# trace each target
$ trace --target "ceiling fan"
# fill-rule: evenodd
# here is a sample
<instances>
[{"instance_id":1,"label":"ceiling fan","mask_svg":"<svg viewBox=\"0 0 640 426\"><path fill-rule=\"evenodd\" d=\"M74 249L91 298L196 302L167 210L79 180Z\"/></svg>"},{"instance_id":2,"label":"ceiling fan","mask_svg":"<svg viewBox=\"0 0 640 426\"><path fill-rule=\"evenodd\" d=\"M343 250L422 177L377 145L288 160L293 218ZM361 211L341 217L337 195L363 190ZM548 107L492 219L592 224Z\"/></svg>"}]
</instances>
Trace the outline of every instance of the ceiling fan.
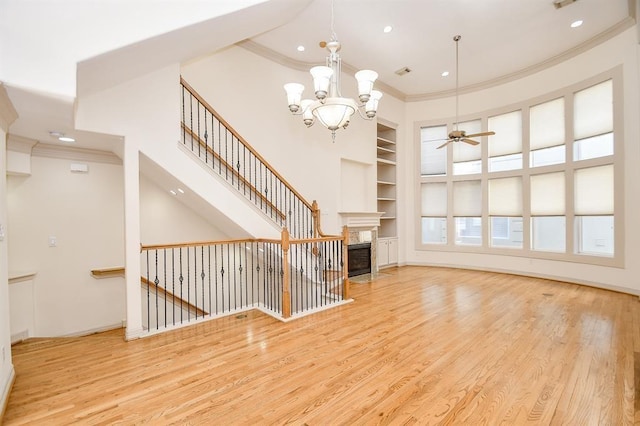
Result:
<instances>
[{"instance_id":1,"label":"ceiling fan","mask_svg":"<svg viewBox=\"0 0 640 426\"><path fill-rule=\"evenodd\" d=\"M458 89L459 78L458 51L458 43L461 38L460 34L453 37L456 44L456 110L455 129L448 134L448 139L441 145L436 148L438 149L442 148L451 143L456 142L463 142L474 146L479 144L479 142L469 138L494 135L496 133L492 131L476 133L467 135L465 131L458 129L458 96L459 98Z\"/></svg>"}]
</instances>

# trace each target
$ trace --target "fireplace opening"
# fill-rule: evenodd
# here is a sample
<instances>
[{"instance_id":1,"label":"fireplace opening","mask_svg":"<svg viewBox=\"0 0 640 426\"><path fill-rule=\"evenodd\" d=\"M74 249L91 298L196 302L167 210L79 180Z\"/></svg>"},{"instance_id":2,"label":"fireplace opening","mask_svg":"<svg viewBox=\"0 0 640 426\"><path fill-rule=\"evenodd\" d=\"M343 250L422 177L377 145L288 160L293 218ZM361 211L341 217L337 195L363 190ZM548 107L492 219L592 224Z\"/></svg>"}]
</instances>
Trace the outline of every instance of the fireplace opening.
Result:
<instances>
[{"instance_id":1,"label":"fireplace opening","mask_svg":"<svg viewBox=\"0 0 640 426\"><path fill-rule=\"evenodd\" d=\"M348 245L348 277L351 277L371 273L371 242L361 243Z\"/></svg>"}]
</instances>

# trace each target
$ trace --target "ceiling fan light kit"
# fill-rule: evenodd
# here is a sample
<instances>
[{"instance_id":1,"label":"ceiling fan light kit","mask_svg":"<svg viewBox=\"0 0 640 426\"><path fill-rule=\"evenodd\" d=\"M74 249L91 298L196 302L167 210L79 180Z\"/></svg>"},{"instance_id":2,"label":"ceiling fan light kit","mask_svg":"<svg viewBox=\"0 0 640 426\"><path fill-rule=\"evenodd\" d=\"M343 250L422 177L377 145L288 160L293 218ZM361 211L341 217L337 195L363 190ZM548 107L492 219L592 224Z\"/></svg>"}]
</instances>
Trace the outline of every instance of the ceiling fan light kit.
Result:
<instances>
[{"instance_id":1,"label":"ceiling fan light kit","mask_svg":"<svg viewBox=\"0 0 640 426\"><path fill-rule=\"evenodd\" d=\"M309 70L313 78L315 99L302 99L304 85L297 83L289 83L284 85L290 112L295 115L302 115L303 123L308 127L312 126L317 119L320 123L332 132L332 138L335 143L335 130L347 127L353 114L357 111L363 119L372 120L376 115L379 101L382 97L382 93L372 88L378 75L375 71L367 70L362 70L355 73L358 89L358 101L351 98L342 97L340 89L341 59L338 52L341 46L334 33L334 13L332 0L331 11L331 21L332 39L328 42L320 42L320 47L325 47L329 52L325 66L315 66Z\"/></svg>"}]
</instances>

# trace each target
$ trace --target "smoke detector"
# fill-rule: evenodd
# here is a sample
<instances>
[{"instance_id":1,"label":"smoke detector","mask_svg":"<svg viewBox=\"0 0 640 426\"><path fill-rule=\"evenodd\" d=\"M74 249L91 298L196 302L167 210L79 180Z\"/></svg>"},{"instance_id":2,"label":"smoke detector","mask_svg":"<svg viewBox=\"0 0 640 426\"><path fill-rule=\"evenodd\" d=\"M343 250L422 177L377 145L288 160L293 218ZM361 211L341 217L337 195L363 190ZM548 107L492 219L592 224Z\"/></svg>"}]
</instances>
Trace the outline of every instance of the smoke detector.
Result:
<instances>
[{"instance_id":1,"label":"smoke detector","mask_svg":"<svg viewBox=\"0 0 640 426\"><path fill-rule=\"evenodd\" d=\"M406 74L411 72L411 69L407 67L403 67L403 68L396 70L395 73L396 74L400 76L402 76Z\"/></svg>"},{"instance_id":2,"label":"smoke detector","mask_svg":"<svg viewBox=\"0 0 640 426\"><path fill-rule=\"evenodd\" d=\"M565 7L576 2L578 0L554 0L553 3L553 4L556 9L561 9L559 8Z\"/></svg>"}]
</instances>

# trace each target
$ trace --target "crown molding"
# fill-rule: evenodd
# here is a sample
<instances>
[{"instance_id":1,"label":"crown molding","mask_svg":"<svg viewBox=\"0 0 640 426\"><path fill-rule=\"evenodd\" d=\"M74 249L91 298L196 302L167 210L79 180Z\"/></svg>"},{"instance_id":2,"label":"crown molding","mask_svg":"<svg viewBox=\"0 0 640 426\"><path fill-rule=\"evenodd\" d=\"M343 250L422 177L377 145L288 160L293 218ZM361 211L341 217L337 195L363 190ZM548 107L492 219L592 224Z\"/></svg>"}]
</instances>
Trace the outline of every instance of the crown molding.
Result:
<instances>
[{"instance_id":1,"label":"crown molding","mask_svg":"<svg viewBox=\"0 0 640 426\"><path fill-rule=\"evenodd\" d=\"M12 134L9 133L7 140L7 150L10 151L19 152L29 154L31 154L33 148L39 141L32 139Z\"/></svg>"},{"instance_id":2,"label":"crown molding","mask_svg":"<svg viewBox=\"0 0 640 426\"><path fill-rule=\"evenodd\" d=\"M460 87L458 91L459 94L469 93L497 86L526 77L556 65L587 51L633 27L636 23L635 19L629 16L606 30L577 46L573 48L542 62L508 74L493 79L478 83ZM413 102L422 101L454 96L456 92L454 88L450 90L430 93L412 95L408 95L405 99L406 102Z\"/></svg>"},{"instance_id":3,"label":"crown molding","mask_svg":"<svg viewBox=\"0 0 640 426\"><path fill-rule=\"evenodd\" d=\"M17 111L15 109L7 93L4 84L0 83L0 128L7 132L9 127L18 117Z\"/></svg>"},{"instance_id":4,"label":"crown molding","mask_svg":"<svg viewBox=\"0 0 640 426\"><path fill-rule=\"evenodd\" d=\"M575 47L539 63L505 75L489 80L461 87L457 90L459 94L469 93L497 86L526 77L556 65L587 51L616 36L636 25L635 12L635 0L629 0L629 16L619 22L613 26ZM235 44L254 53L279 64L296 70L305 71L317 64L298 61L290 58L251 40L245 40ZM378 89L405 102L417 102L455 96L456 89L410 95L396 89L377 79L376 84ZM352 75L358 70L354 67L342 61L342 69Z\"/></svg>"},{"instance_id":5,"label":"crown molding","mask_svg":"<svg viewBox=\"0 0 640 426\"><path fill-rule=\"evenodd\" d=\"M256 54L286 67L300 71L307 71L316 64L292 59L273 50L251 40L244 40L235 44L236 45ZM404 92L398 90L383 82L378 79L376 82L376 89L384 91L387 94L395 97L404 101L407 96ZM342 71L354 76L358 69L343 61L341 63Z\"/></svg>"},{"instance_id":6,"label":"crown molding","mask_svg":"<svg viewBox=\"0 0 640 426\"><path fill-rule=\"evenodd\" d=\"M37 143L33 148L32 155L35 156L78 161L82 161L122 165L122 160L111 151L106 151L82 148L64 146L42 143Z\"/></svg>"}]
</instances>

